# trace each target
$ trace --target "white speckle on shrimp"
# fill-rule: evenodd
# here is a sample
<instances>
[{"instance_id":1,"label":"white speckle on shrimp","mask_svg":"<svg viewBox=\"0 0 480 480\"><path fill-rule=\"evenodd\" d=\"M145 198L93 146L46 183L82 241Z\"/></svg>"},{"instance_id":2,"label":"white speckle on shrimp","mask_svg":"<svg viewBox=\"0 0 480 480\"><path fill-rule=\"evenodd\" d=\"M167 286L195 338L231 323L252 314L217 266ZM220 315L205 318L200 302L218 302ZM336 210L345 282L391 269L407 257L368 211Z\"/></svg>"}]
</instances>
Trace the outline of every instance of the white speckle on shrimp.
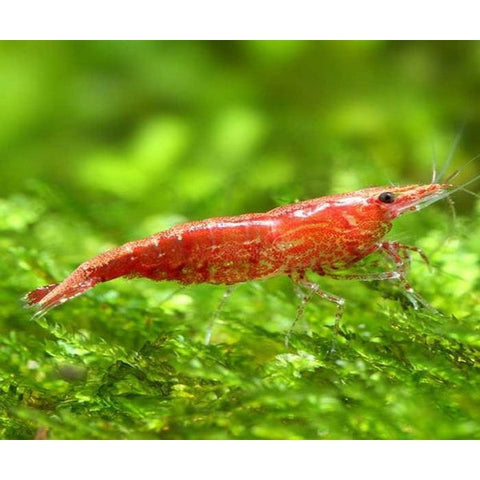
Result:
<instances>
[{"instance_id":1,"label":"white speckle on shrimp","mask_svg":"<svg viewBox=\"0 0 480 480\"><path fill-rule=\"evenodd\" d=\"M349 227L355 227L359 224L358 223L356 219L354 216L344 212L343 217L346 220Z\"/></svg>"}]
</instances>

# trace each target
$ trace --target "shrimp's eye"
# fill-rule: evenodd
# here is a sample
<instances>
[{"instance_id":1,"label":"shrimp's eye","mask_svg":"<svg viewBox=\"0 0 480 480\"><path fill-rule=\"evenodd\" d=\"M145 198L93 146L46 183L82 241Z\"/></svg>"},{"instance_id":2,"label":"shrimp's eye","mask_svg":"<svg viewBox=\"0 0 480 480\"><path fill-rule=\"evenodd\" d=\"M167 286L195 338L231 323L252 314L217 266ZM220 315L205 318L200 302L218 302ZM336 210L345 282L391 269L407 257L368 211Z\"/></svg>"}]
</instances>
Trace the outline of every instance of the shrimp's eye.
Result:
<instances>
[{"instance_id":1,"label":"shrimp's eye","mask_svg":"<svg viewBox=\"0 0 480 480\"><path fill-rule=\"evenodd\" d=\"M391 192L384 192L380 194L378 198L381 202L388 203L393 203L395 199L395 195Z\"/></svg>"}]
</instances>

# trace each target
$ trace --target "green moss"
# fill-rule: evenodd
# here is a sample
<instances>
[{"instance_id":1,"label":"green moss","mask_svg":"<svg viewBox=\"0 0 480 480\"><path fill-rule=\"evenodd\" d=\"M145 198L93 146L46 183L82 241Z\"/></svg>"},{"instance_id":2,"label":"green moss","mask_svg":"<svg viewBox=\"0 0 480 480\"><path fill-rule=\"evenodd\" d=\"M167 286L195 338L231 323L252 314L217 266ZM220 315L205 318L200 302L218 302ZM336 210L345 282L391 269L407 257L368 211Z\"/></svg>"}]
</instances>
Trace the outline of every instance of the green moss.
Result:
<instances>
[{"instance_id":1,"label":"green moss","mask_svg":"<svg viewBox=\"0 0 480 480\"><path fill-rule=\"evenodd\" d=\"M480 438L480 390L479 205L465 193L456 194L458 217L453 228L447 207L437 205L398 220L389 237L423 248L433 261L431 271L414 256L409 277L414 288L443 314L414 310L394 282L351 282L314 277L325 289L348 299L339 335L333 336L335 306L317 299L311 301L285 348L285 336L297 311L298 299L286 277L239 285L218 316L210 346L203 343L210 322L225 289L207 284L180 288L177 284L120 279L101 285L37 320L22 305L20 297L35 287L63 279L77 264L110 247L147 235L184 220L264 210L277 206L274 199L308 198L369 185L426 181L431 169L431 142L437 141L439 158L446 158L461 111L480 102L470 76L479 44L453 43L188 43L137 42L126 48L100 42L54 43L0 44L9 116L0 114L0 177L2 184L0 212L0 437L70 439L236 439L371 439ZM478 153L478 142L466 133L454 161L456 168ZM475 161L466 168L458 182L478 174ZM450 69L451 54L459 59L455 69ZM35 106L26 112L22 99ZM479 119L473 115L469 125L478 126ZM368 261L363 269L376 268Z\"/></svg>"}]
</instances>

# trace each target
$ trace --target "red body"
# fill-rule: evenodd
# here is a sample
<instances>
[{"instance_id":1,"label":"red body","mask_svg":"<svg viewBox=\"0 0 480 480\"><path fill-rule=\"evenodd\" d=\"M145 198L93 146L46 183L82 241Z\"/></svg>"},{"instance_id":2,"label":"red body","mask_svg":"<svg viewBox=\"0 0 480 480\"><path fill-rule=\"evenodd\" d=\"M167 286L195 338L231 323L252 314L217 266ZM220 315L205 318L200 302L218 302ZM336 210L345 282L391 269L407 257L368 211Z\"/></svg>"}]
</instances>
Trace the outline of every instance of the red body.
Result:
<instances>
[{"instance_id":1,"label":"red body","mask_svg":"<svg viewBox=\"0 0 480 480\"><path fill-rule=\"evenodd\" d=\"M390 229L392 220L405 211L418 209L420 205L443 195L448 185L431 184L400 187L375 187L344 194L323 197L280 207L265 213L257 213L231 217L221 217L178 225L144 239L128 243L104 253L82 264L63 282L35 290L26 297L29 304L38 304L43 312L79 294L98 283L122 276L141 276L156 280L175 280L185 284L200 283L231 284L283 274L304 274L308 269L323 274L350 266L373 251L375 246ZM394 202L380 201L382 192L387 192L394 196Z\"/></svg>"},{"instance_id":2,"label":"red body","mask_svg":"<svg viewBox=\"0 0 480 480\"><path fill-rule=\"evenodd\" d=\"M334 269L347 266L357 261L367 253L370 246L384 236L392 226L377 215L373 217L367 207L356 206L355 217L348 213L350 209L338 203L339 197L328 197L321 201L309 201L283 207L261 214L250 214L233 217L222 217L182 224L142 240L129 243L112 252L116 257L102 273L107 276L118 276L119 271L140 275L156 280L175 280L186 284L197 283L232 284L297 271L313 270L321 274L326 269Z\"/></svg>"}]
</instances>

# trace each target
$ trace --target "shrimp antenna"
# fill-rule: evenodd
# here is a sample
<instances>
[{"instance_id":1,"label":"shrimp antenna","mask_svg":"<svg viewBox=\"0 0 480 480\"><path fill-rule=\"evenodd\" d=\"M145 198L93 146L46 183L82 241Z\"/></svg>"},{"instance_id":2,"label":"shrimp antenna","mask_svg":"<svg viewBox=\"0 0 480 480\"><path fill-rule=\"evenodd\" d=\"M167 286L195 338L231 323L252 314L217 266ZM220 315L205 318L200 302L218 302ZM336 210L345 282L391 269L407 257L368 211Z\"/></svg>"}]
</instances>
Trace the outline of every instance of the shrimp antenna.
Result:
<instances>
[{"instance_id":1,"label":"shrimp antenna","mask_svg":"<svg viewBox=\"0 0 480 480\"><path fill-rule=\"evenodd\" d=\"M451 196L454 193L461 190L463 191L467 190L464 188L480 179L480 175L478 175L461 185L455 187L451 190L445 192L420 204L417 205L417 211L426 207L438 201ZM468 193L473 193L472 191Z\"/></svg>"},{"instance_id":2,"label":"shrimp antenna","mask_svg":"<svg viewBox=\"0 0 480 480\"><path fill-rule=\"evenodd\" d=\"M457 223L457 217L456 213L455 204L451 196L446 196L445 199L446 203L447 203L451 213L451 220L450 224L449 229L445 236L436 247L430 254L431 259L445 244L455 231L456 221Z\"/></svg>"},{"instance_id":3,"label":"shrimp antenna","mask_svg":"<svg viewBox=\"0 0 480 480\"><path fill-rule=\"evenodd\" d=\"M460 171L461 170L457 169L451 175L445 179L445 183L449 183L451 181L459 175Z\"/></svg>"},{"instance_id":4,"label":"shrimp antenna","mask_svg":"<svg viewBox=\"0 0 480 480\"><path fill-rule=\"evenodd\" d=\"M477 155L468 161L464 166L459 169L455 170L445 181L445 183L448 183L455 178L469 165L476 160L480 158L480 154L478 155Z\"/></svg>"},{"instance_id":5,"label":"shrimp antenna","mask_svg":"<svg viewBox=\"0 0 480 480\"><path fill-rule=\"evenodd\" d=\"M480 199L480 194L477 193L465 188L461 187L460 190L465 192L475 197Z\"/></svg>"},{"instance_id":6,"label":"shrimp antenna","mask_svg":"<svg viewBox=\"0 0 480 480\"><path fill-rule=\"evenodd\" d=\"M477 193L473 192L467 188L463 188L462 186L461 190L463 190L465 192L469 193L469 194L474 196L475 197L480 198L480 195Z\"/></svg>"},{"instance_id":7,"label":"shrimp antenna","mask_svg":"<svg viewBox=\"0 0 480 480\"><path fill-rule=\"evenodd\" d=\"M432 146L432 177L431 184L437 183L436 182L437 171L436 168L436 151L435 144L433 141Z\"/></svg>"},{"instance_id":8,"label":"shrimp antenna","mask_svg":"<svg viewBox=\"0 0 480 480\"><path fill-rule=\"evenodd\" d=\"M448 156L446 161L439 172L434 178L434 183L438 183L443 176L450 165L454 155L456 151L460 140L463 135L465 127L465 122L464 122L455 138L454 142Z\"/></svg>"},{"instance_id":9,"label":"shrimp antenna","mask_svg":"<svg viewBox=\"0 0 480 480\"><path fill-rule=\"evenodd\" d=\"M472 179L459 186L448 192L448 196L460 190L465 190L465 187L473 183L479 179L480 179L480 175L477 175Z\"/></svg>"}]
</instances>

